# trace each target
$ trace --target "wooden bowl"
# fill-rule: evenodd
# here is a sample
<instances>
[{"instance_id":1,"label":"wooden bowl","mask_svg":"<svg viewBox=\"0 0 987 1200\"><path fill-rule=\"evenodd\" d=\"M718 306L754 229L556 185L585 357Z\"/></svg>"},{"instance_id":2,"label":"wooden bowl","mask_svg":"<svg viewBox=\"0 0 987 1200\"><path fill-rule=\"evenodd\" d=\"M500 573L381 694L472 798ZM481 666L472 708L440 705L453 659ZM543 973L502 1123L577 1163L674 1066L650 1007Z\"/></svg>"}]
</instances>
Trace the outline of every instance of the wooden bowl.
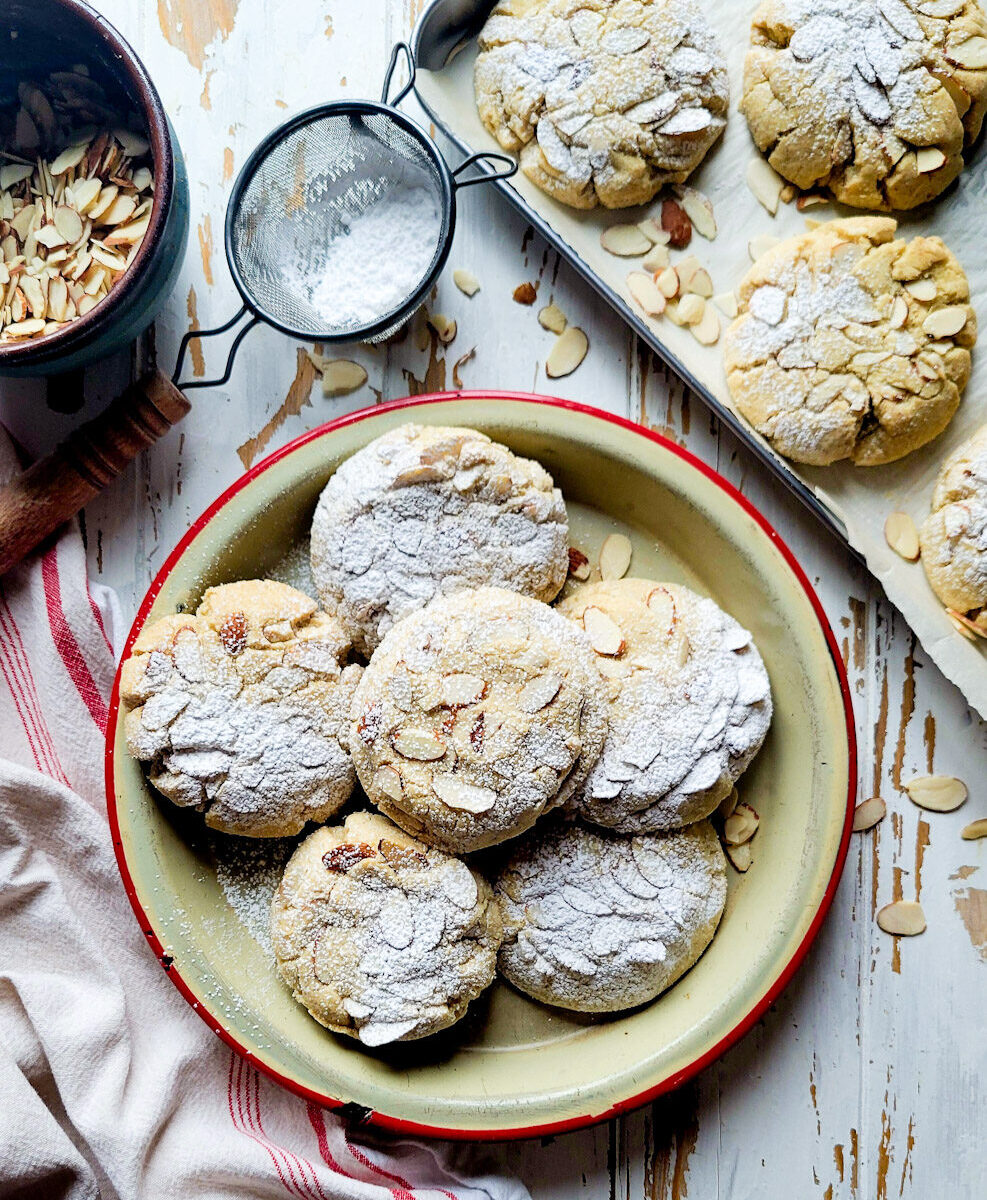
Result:
<instances>
[{"instance_id":1,"label":"wooden bowl","mask_svg":"<svg viewBox=\"0 0 987 1200\"><path fill-rule=\"evenodd\" d=\"M82 62L110 95L132 106L142 119L150 145L156 191L149 226L135 259L102 303L56 332L34 339L0 343L0 375L41 375L71 370L111 354L134 340L153 320L177 279L186 247L189 225L188 183L181 151L155 88L141 60L111 24L82 0L5 0L0 7L0 97L5 103L16 96L17 84L26 78L37 82L49 72Z\"/></svg>"},{"instance_id":2,"label":"wooden bowl","mask_svg":"<svg viewBox=\"0 0 987 1200\"><path fill-rule=\"evenodd\" d=\"M378 435L406 421L473 426L546 465L567 498L574 543L594 559L606 534L622 529L634 543L633 574L682 582L711 597L752 631L771 677L776 712L769 739L738 787L762 816L748 873L730 873L727 907L715 941L691 971L651 1005L602 1020L543 1007L498 981L458 1026L432 1038L372 1051L322 1028L292 999L264 953L224 898L200 820L156 797L126 750L114 687L107 736L107 802L120 870L142 929L177 987L210 1027L260 1069L303 1096L333 1108L342 1105L389 1129L468 1140L530 1136L583 1126L636 1106L679 1084L712 1061L754 1024L785 985L806 953L832 900L847 851L855 791L856 757L849 692L837 644L813 590L789 549L750 504L712 470L661 436L594 409L532 396L463 393L396 402L348 416L301 437L253 468L203 514L167 560L139 609L127 650L145 621L196 605L206 586L269 573L288 548L306 535L317 497L338 464Z\"/></svg>"}]
</instances>

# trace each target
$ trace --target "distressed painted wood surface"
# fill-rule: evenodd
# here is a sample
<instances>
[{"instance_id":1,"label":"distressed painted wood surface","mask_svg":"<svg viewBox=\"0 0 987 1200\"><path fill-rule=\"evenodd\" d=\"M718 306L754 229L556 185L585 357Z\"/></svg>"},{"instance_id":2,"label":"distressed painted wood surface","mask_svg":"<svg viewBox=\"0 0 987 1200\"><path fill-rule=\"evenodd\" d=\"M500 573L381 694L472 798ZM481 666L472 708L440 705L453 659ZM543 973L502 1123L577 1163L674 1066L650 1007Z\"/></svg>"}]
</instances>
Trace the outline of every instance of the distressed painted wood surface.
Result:
<instances>
[{"instance_id":1,"label":"distressed painted wood surface","mask_svg":"<svg viewBox=\"0 0 987 1200\"><path fill-rule=\"evenodd\" d=\"M458 320L458 336L444 348L418 324L402 342L386 348L351 350L370 373L367 388L342 400L323 400L301 348L271 330L254 330L244 346L232 381L223 389L195 395L192 414L84 515L93 574L117 588L128 615L189 522L250 463L303 431L373 400L457 385L551 391L644 421L689 447L739 486L783 533L815 582L843 648L854 694L861 756L861 796L884 794L890 815L875 831L855 836L834 910L805 965L776 1007L738 1047L680 1092L622 1120L583 1133L482 1151L495 1168L521 1176L536 1198L769 1198L963 1200L987 1195L984 1136L987 1125L987 842L962 842L960 828L987 813L986 728L927 660L905 624L859 565L738 446L503 203L476 188L463 194L455 246L432 305ZM323 99L377 95L390 45L412 28L418 0L98 0L98 5L137 47L155 77L188 159L193 214L191 244L179 288L156 328L160 361L171 364L180 335L191 323L218 324L238 306L221 250L225 203L233 176L257 140L287 114ZM2 384L2 417L32 451L45 451L80 417L51 411L67 401L43 383ZM551 298L590 335L591 351L578 371L555 388L545 379L544 360L553 336L538 326L534 311ZM971 784L972 799L954 815L924 814L906 799L901 780L928 770L957 774ZM877 930L875 910L895 897L922 899L929 931L915 939L894 939ZM88 371L85 410L96 412L128 375L127 359ZM468 300L451 283L451 267L471 267L483 288ZM514 304L511 292L525 280L539 290L535 308Z\"/></svg>"}]
</instances>

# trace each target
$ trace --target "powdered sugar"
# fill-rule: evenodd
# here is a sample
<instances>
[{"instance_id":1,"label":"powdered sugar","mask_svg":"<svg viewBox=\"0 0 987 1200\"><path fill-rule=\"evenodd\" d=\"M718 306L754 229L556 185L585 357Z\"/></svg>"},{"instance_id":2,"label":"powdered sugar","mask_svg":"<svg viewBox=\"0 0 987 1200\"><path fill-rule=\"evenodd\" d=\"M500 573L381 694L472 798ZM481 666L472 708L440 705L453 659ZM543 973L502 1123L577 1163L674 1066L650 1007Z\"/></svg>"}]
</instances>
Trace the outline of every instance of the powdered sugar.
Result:
<instances>
[{"instance_id":1,"label":"powdered sugar","mask_svg":"<svg viewBox=\"0 0 987 1200\"><path fill-rule=\"evenodd\" d=\"M504 916L505 936L499 957L500 970L520 989L551 1004L586 1012L619 1011L651 1000L691 966L710 941L726 900L724 856L708 821L678 833L621 838L558 821L518 846L495 880L495 890Z\"/></svg>"}]
</instances>

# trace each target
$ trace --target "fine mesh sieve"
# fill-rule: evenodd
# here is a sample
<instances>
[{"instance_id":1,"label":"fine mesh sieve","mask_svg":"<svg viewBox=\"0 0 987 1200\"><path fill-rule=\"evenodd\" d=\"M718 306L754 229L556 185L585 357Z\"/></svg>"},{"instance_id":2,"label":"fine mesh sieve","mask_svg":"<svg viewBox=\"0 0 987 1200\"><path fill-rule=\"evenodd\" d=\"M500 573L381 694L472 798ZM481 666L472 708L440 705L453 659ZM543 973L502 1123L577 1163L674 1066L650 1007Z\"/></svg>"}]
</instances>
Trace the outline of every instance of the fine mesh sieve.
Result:
<instances>
[{"instance_id":1,"label":"fine mesh sieve","mask_svg":"<svg viewBox=\"0 0 987 1200\"><path fill-rule=\"evenodd\" d=\"M379 341L396 332L417 309L446 261L455 227L457 189L514 174L516 162L496 153L473 154L452 171L424 130L395 107L414 87L415 64L407 44L397 43L392 53L379 103L368 101L332 102L301 113L273 131L255 150L236 179L227 209L225 239L227 262L244 305L234 317L215 329L188 332L182 340L173 381L178 383L189 341L229 331L246 317L231 346L222 377L181 383L182 388L214 386L228 381L239 344L252 327L263 321L294 337L320 342ZM325 268L333 253L368 220L387 262L368 262L368 272L390 270L400 290L385 295L377 312L372 291L362 309L346 308L348 297ZM388 97L398 58L403 52L410 78L392 101ZM497 162L499 169L463 179L462 172L480 160ZM403 219L412 201L421 218L412 238ZM393 245L400 247L400 264L395 263Z\"/></svg>"}]
</instances>

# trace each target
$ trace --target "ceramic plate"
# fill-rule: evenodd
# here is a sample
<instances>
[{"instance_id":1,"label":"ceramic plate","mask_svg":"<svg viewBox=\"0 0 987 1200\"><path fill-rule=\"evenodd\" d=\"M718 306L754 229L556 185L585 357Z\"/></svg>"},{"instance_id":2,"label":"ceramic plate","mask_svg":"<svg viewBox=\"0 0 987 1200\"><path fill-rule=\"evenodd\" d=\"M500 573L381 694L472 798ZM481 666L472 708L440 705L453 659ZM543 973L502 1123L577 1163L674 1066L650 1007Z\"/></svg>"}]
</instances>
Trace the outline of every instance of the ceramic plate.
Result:
<instances>
[{"instance_id":1,"label":"ceramic plate","mask_svg":"<svg viewBox=\"0 0 987 1200\"><path fill-rule=\"evenodd\" d=\"M784 987L803 957L831 902L847 851L855 784L855 749L848 689L835 639L806 576L779 537L738 492L698 460L658 435L593 409L529 396L459 393L392 403L346 417L303 436L254 467L203 514L170 556L141 605L127 649L145 622L196 604L208 585L268 574L306 534L318 495L338 464L381 433L406 421L473 426L544 464L566 495L574 543L594 560L605 535L619 529L635 546L631 574L682 582L711 597L752 631L771 676L776 716L766 744L740 783L741 795L762 814L750 871L742 877L731 871L726 911L713 943L694 968L656 1002L620 1017L590 1018L542 1007L498 981L458 1026L432 1038L373 1051L323 1029L294 1002L219 881L212 842L196 814L182 813L155 796L126 752L115 686L107 735L107 798L118 863L140 925L180 991L219 1036L282 1084L329 1107L348 1105L367 1119L392 1129L467 1139L529 1136L578 1127L624 1111L682 1083L745 1033Z\"/></svg>"}]
</instances>

